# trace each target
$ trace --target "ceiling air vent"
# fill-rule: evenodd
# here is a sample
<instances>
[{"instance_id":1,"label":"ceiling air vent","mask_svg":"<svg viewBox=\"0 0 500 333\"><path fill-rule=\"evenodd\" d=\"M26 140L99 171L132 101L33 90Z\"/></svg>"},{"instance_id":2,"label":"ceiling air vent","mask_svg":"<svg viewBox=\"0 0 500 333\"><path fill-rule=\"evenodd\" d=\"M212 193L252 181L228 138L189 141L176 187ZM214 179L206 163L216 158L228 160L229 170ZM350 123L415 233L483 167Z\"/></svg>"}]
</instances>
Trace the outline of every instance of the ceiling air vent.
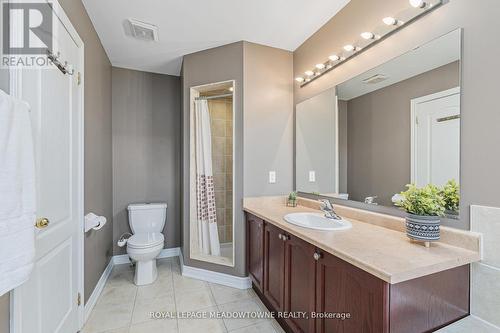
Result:
<instances>
[{"instance_id":1,"label":"ceiling air vent","mask_svg":"<svg viewBox=\"0 0 500 333\"><path fill-rule=\"evenodd\" d=\"M155 25L147 23L133 19L129 19L131 30L132 36L133 36L138 39L149 41L158 41L158 29Z\"/></svg>"},{"instance_id":2,"label":"ceiling air vent","mask_svg":"<svg viewBox=\"0 0 500 333\"><path fill-rule=\"evenodd\" d=\"M380 74L376 74L372 76L362 80L363 83L368 84L373 84L378 83L387 79L388 78L386 75Z\"/></svg>"}]
</instances>

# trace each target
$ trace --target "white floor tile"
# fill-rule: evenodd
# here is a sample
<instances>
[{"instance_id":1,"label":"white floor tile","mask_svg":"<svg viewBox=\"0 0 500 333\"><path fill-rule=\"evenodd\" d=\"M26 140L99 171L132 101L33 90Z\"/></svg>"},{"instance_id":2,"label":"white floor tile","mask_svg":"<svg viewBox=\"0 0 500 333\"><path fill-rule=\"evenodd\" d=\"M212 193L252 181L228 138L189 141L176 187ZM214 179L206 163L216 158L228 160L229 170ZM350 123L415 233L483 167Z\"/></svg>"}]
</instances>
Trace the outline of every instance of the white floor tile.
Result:
<instances>
[{"instance_id":1,"label":"white floor tile","mask_svg":"<svg viewBox=\"0 0 500 333\"><path fill-rule=\"evenodd\" d=\"M208 287L191 290L179 290L175 289L175 298L178 311L182 312L187 311L194 311L205 308L210 307L215 305L210 289Z\"/></svg>"},{"instance_id":2,"label":"white floor tile","mask_svg":"<svg viewBox=\"0 0 500 333\"><path fill-rule=\"evenodd\" d=\"M84 333L98 333L120 328L126 327L130 324L134 303L123 304L119 303L117 304L99 304L95 306L84 328Z\"/></svg>"},{"instance_id":3,"label":"white floor tile","mask_svg":"<svg viewBox=\"0 0 500 333\"><path fill-rule=\"evenodd\" d=\"M190 278L186 277L174 272L173 274L173 278L174 288L176 291L181 291L199 289L203 289L208 288L208 284L204 281Z\"/></svg>"},{"instance_id":4,"label":"white floor tile","mask_svg":"<svg viewBox=\"0 0 500 333\"><path fill-rule=\"evenodd\" d=\"M149 321L148 322L132 325L130 327L129 333L178 333L177 321L174 319L168 319L166 320L160 319L157 320Z\"/></svg>"},{"instance_id":5,"label":"white floor tile","mask_svg":"<svg viewBox=\"0 0 500 333\"><path fill-rule=\"evenodd\" d=\"M135 305L132 317L132 324L148 321L156 321L160 319L151 319L150 312L175 312L176 310L174 295L172 292L170 295L166 296L159 297L151 299L137 299Z\"/></svg>"},{"instance_id":6,"label":"white floor tile","mask_svg":"<svg viewBox=\"0 0 500 333\"><path fill-rule=\"evenodd\" d=\"M153 298L167 296L173 293L173 284L172 279L168 277L163 279L163 277L157 279L154 283L149 285L139 286L137 292L137 298L142 300L143 299L151 299Z\"/></svg>"},{"instance_id":7,"label":"white floor tile","mask_svg":"<svg viewBox=\"0 0 500 333\"><path fill-rule=\"evenodd\" d=\"M210 312L269 312L260 301L252 289L244 290L232 288L181 276L178 258L158 259L157 266L159 275L157 281L151 285L138 287L133 284L134 269L128 265L121 265L115 267L88 321L83 329L83 333L191 333L218 333L223 332L252 333L284 333L275 320L250 318L236 319L221 319L214 317L210 317ZM149 313L158 311L175 312L187 312L194 311L207 314L210 318L196 319L152 319Z\"/></svg>"},{"instance_id":8,"label":"white floor tile","mask_svg":"<svg viewBox=\"0 0 500 333\"><path fill-rule=\"evenodd\" d=\"M263 314L262 310L258 304L253 298L244 300L228 303L222 305L218 305L219 311L231 313L237 313L241 312L245 315L241 318L224 318L224 323L229 331L249 326L263 323L267 321L272 322L268 319L257 318L251 317L255 314Z\"/></svg>"},{"instance_id":9,"label":"white floor tile","mask_svg":"<svg viewBox=\"0 0 500 333\"><path fill-rule=\"evenodd\" d=\"M208 333L222 333L227 331L222 320L215 318L207 318L205 319L179 319L178 322L179 333L201 333L199 332ZM204 308L206 309L200 310L208 313L213 312L217 312L217 307Z\"/></svg>"},{"instance_id":10,"label":"white floor tile","mask_svg":"<svg viewBox=\"0 0 500 333\"><path fill-rule=\"evenodd\" d=\"M230 331L228 332L235 333L277 333L277 332L271 321L266 322L255 325L253 325L238 329Z\"/></svg>"},{"instance_id":11,"label":"white floor tile","mask_svg":"<svg viewBox=\"0 0 500 333\"><path fill-rule=\"evenodd\" d=\"M251 289L237 289L217 284L210 283L209 285L215 300L216 304L223 304L236 301L248 299L252 298L256 296L255 292Z\"/></svg>"},{"instance_id":12,"label":"white floor tile","mask_svg":"<svg viewBox=\"0 0 500 333\"><path fill-rule=\"evenodd\" d=\"M436 333L496 333L500 333L500 330L495 328L492 326L478 319L473 316L469 316L465 318L443 328L437 331Z\"/></svg>"}]
</instances>

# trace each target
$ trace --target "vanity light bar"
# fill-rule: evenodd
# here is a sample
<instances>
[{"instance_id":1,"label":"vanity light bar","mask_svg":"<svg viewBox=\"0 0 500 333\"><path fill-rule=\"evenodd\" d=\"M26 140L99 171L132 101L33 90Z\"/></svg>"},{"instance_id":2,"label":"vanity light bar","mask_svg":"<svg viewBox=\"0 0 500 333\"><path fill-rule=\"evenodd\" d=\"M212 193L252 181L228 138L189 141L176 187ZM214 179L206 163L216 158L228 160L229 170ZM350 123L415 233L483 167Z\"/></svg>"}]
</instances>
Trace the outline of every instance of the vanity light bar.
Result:
<instances>
[{"instance_id":1,"label":"vanity light bar","mask_svg":"<svg viewBox=\"0 0 500 333\"><path fill-rule=\"evenodd\" d=\"M343 46L343 52L337 54L333 54L329 56L327 61L323 63L319 63L315 65L313 70L308 70L304 72L305 76L300 76L295 78L301 88L328 72L360 53L360 51L365 50L379 42L425 14L449 1L450 0L434 0L430 1L418 0L409 0L409 4L413 10L413 11L418 10L418 12L408 18L401 18L389 16L382 19L385 27L391 29L383 34L378 34L373 31L365 31L360 34L363 42L354 43Z\"/></svg>"}]
</instances>

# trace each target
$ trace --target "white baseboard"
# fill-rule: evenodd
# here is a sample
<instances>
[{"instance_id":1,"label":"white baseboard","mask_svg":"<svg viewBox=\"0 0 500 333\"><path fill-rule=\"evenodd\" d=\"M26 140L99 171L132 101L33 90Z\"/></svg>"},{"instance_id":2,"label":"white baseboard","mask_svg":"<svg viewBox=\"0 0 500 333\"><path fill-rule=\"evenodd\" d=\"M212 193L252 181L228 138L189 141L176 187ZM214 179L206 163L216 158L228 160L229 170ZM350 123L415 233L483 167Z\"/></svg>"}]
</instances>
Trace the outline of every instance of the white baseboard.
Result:
<instances>
[{"instance_id":1,"label":"white baseboard","mask_svg":"<svg viewBox=\"0 0 500 333\"><path fill-rule=\"evenodd\" d=\"M182 252L179 252L179 257L181 270L181 274L184 276L209 282L223 285L239 289L247 289L251 288L252 283L250 277L239 277L223 273L216 272L194 267L185 265L184 262Z\"/></svg>"},{"instance_id":2,"label":"white baseboard","mask_svg":"<svg viewBox=\"0 0 500 333\"><path fill-rule=\"evenodd\" d=\"M105 269L97 283L93 291L88 300L85 304L84 309L84 324L88 319L92 310L96 304L99 297L111 273L114 263L113 259L112 257Z\"/></svg>"},{"instance_id":3,"label":"white baseboard","mask_svg":"<svg viewBox=\"0 0 500 333\"><path fill-rule=\"evenodd\" d=\"M181 252L179 247L174 248L164 249L163 249L159 255L158 258L164 258L175 257L179 256L180 252Z\"/></svg>"}]
</instances>

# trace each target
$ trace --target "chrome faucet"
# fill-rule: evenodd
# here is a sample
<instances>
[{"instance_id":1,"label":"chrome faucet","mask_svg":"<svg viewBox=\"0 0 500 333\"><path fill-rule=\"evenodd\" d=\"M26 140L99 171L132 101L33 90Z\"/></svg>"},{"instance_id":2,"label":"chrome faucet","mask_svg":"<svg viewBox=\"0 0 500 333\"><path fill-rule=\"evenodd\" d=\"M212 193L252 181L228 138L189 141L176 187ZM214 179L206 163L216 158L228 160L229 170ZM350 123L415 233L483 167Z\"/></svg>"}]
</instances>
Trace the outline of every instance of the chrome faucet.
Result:
<instances>
[{"instance_id":1,"label":"chrome faucet","mask_svg":"<svg viewBox=\"0 0 500 333\"><path fill-rule=\"evenodd\" d=\"M379 198L377 197L379 196L368 196L370 197L366 197L364 201L367 204L377 205L379 204L375 202L375 199Z\"/></svg>"},{"instance_id":2,"label":"chrome faucet","mask_svg":"<svg viewBox=\"0 0 500 333\"><path fill-rule=\"evenodd\" d=\"M328 199L320 199L320 204L321 202L320 208L325 214L324 216L329 219L338 220L342 220L342 219L335 211L331 203Z\"/></svg>"}]
</instances>

